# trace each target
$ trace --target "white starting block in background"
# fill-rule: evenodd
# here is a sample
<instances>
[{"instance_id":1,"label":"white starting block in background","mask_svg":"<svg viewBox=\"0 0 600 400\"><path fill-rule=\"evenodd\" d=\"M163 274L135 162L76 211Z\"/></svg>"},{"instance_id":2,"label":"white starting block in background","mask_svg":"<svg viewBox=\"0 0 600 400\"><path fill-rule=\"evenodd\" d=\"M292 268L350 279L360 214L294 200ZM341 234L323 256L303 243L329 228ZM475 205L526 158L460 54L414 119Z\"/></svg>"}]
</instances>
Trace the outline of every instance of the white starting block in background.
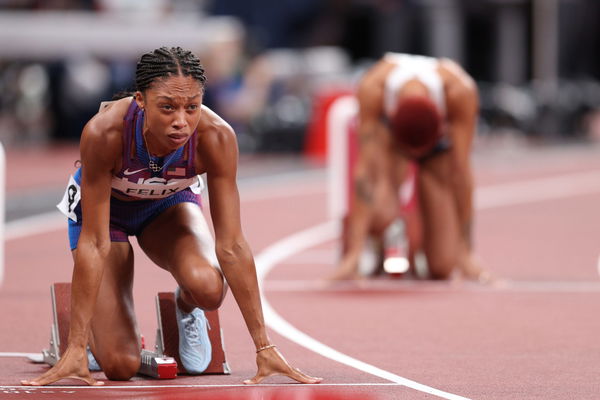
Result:
<instances>
[{"instance_id":1,"label":"white starting block in background","mask_svg":"<svg viewBox=\"0 0 600 400\"><path fill-rule=\"evenodd\" d=\"M0 288L3 282L4 276L4 269L5 259L4 248L5 236L4 232L5 228L5 200L6 184L5 180L6 174L6 157L4 147L0 141Z\"/></svg>"}]
</instances>

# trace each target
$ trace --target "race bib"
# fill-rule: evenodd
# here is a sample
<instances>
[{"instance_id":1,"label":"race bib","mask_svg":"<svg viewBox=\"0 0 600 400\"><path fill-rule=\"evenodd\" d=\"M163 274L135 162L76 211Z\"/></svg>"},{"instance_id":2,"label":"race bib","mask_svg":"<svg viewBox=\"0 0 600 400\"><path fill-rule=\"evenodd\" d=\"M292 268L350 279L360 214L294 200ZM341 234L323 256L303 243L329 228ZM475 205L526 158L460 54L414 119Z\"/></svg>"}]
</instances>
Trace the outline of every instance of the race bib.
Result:
<instances>
[{"instance_id":1,"label":"race bib","mask_svg":"<svg viewBox=\"0 0 600 400\"><path fill-rule=\"evenodd\" d=\"M57 206L60 211L70 219L77 222L77 217L74 211L79 202L81 198L81 191L80 186L74 179L72 175L71 175L64 195L61 201Z\"/></svg>"}]
</instances>

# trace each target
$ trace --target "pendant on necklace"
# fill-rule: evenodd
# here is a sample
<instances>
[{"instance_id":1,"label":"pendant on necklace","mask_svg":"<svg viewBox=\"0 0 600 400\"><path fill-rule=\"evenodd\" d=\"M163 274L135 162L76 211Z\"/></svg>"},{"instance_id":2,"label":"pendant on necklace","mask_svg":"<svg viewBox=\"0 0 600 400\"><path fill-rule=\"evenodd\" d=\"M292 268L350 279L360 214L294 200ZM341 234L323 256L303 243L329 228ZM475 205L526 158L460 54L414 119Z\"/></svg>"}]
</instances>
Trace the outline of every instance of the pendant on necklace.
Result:
<instances>
[{"instance_id":1,"label":"pendant on necklace","mask_svg":"<svg viewBox=\"0 0 600 400\"><path fill-rule=\"evenodd\" d=\"M149 161L149 168L154 172L159 172L162 170L162 166L160 166L155 162L151 159Z\"/></svg>"}]
</instances>

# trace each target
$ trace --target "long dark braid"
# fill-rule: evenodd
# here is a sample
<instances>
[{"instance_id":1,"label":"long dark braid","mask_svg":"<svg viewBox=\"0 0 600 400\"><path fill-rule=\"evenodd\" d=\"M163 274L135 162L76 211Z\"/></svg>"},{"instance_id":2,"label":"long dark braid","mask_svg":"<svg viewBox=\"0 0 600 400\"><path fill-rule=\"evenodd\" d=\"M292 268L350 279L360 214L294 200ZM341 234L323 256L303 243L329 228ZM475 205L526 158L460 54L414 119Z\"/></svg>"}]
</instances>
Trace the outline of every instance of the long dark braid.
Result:
<instances>
[{"instance_id":1,"label":"long dark braid","mask_svg":"<svg viewBox=\"0 0 600 400\"><path fill-rule=\"evenodd\" d=\"M185 50L180 47L162 47L141 56L136 68L136 90L143 92L151 86L155 80L172 76L190 76L198 81L201 87L204 88L206 81L205 71L199 60L191 51Z\"/></svg>"}]
</instances>

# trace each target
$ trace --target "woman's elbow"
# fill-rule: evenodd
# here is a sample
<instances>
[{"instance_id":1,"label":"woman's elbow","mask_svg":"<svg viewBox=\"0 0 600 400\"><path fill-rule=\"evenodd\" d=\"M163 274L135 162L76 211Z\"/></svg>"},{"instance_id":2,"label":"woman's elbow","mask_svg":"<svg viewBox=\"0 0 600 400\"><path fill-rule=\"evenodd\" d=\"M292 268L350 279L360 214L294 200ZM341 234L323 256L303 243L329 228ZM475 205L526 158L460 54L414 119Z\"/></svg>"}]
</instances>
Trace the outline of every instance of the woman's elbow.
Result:
<instances>
[{"instance_id":1,"label":"woman's elbow","mask_svg":"<svg viewBox=\"0 0 600 400\"><path fill-rule=\"evenodd\" d=\"M238 241L240 242L234 242L222 245L217 244L216 249L216 253L219 263L221 267L234 266L239 265L244 258L247 252L247 247L244 242Z\"/></svg>"},{"instance_id":2,"label":"woman's elbow","mask_svg":"<svg viewBox=\"0 0 600 400\"><path fill-rule=\"evenodd\" d=\"M82 234L79 240L78 247L77 245L78 252L85 252L89 254L93 254L101 258L105 258L109 255L111 248L111 243L110 238L98 237L94 235L90 236Z\"/></svg>"}]
</instances>

